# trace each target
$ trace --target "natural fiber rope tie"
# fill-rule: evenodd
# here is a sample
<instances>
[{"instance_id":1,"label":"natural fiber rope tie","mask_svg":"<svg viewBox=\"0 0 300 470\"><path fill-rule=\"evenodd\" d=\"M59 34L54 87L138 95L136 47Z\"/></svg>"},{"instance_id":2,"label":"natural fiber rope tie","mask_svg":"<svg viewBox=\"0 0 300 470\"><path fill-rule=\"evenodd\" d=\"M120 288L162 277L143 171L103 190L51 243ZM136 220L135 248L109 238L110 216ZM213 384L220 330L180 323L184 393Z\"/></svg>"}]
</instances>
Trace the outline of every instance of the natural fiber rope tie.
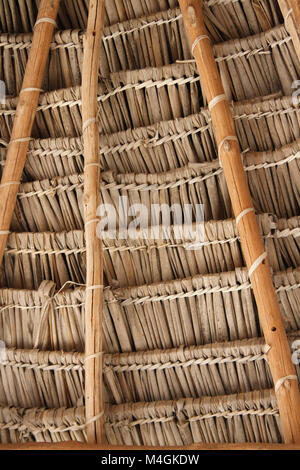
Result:
<instances>
[{"instance_id":1,"label":"natural fiber rope tie","mask_svg":"<svg viewBox=\"0 0 300 470\"><path fill-rule=\"evenodd\" d=\"M226 95L224 94L220 94L222 95L218 95L211 100L208 105L208 108L210 112L211 112L214 107L219 103L223 101L227 101Z\"/></svg>"},{"instance_id":2,"label":"natural fiber rope tie","mask_svg":"<svg viewBox=\"0 0 300 470\"><path fill-rule=\"evenodd\" d=\"M83 131L83 132L92 124L96 122L97 122L97 118L93 117L95 118L91 118L84 122L82 127Z\"/></svg>"},{"instance_id":3,"label":"natural fiber rope tie","mask_svg":"<svg viewBox=\"0 0 300 470\"><path fill-rule=\"evenodd\" d=\"M252 207L250 208L248 208L242 211L236 218L236 223L237 227L242 218L248 214L248 213L253 212L254 212L254 208Z\"/></svg>"},{"instance_id":4,"label":"natural fiber rope tie","mask_svg":"<svg viewBox=\"0 0 300 470\"><path fill-rule=\"evenodd\" d=\"M267 257L267 253L265 251L264 253L257 258L257 259L252 265L249 270L248 274L249 278L250 278L255 271L263 262Z\"/></svg>"},{"instance_id":5,"label":"natural fiber rope tie","mask_svg":"<svg viewBox=\"0 0 300 470\"><path fill-rule=\"evenodd\" d=\"M99 167L101 170L101 164L96 162L92 163L90 163L86 164L84 168L87 168L93 166Z\"/></svg>"},{"instance_id":6,"label":"natural fiber rope tie","mask_svg":"<svg viewBox=\"0 0 300 470\"><path fill-rule=\"evenodd\" d=\"M278 380L275 386L275 392L277 393L280 388L286 381L291 380L298 380L297 376L295 375L289 375L287 376L282 378Z\"/></svg>"},{"instance_id":7,"label":"natural fiber rope tie","mask_svg":"<svg viewBox=\"0 0 300 470\"><path fill-rule=\"evenodd\" d=\"M10 234L10 231L8 230L3 230L5 231L0 231L0 237L2 235L6 235Z\"/></svg>"},{"instance_id":8,"label":"natural fiber rope tie","mask_svg":"<svg viewBox=\"0 0 300 470\"><path fill-rule=\"evenodd\" d=\"M97 358L103 355L105 353L102 351L99 352L91 355L86 356L84 359L85 362L89 360Z\"/></svg>"},{"instance_id":9,"label":"natural fiber rope tie","mask_svg":"<svg viewBox=\"0 0 300 470\"><path fill-rule=\"evenodd\" d=\"M22 137L24 138L20 138L14 139L9 142L10 144L13 143L21 143L28 142L34 139L31 137Z\"/></svg>"},{"instance_id":10,"label":"natural fiber rope tie","mask_svg":"<svg viewBox=\"0 0 300 470\"><path fill-rule=\"evenodd\" d=\"M103 289L104 287L104 285L93 285L95 286L90 286L86 287L86 290L92 290Z\"/></svg>"},{"instance_id":11,"label":"natural fiber rope tie","mask_svg":"<svg viewBox=\"0 0 300 470\"><path fill-rule=\"evenodd\" d=\"M43 89L39 88L31 87L26 87L28 88L23 88L20 92L19 94L21 95L22 93L27 92L43 92Z\"/></svg>"},{"instance_id":12,"label":"natural fiber rope tie","mask_svg":"<svg viewBox=\"0 0 300 470\"><path fill-rule=\"evenodd\" d=\"M228 141L234 141L238 142L238 140L236 136L227 136L227 137L223 139L220 143L218 147L218 155L220 167L222 168L221 151L224 144Z\"/></svg>"},{"instance_id":13,"label":"natural fiber rope tie","mask_svg":"<svg viewBox=\"0 0 300 470\"><path fill-rule=\"evenodd\" d=\"M35 24L34 27L34 29L37 25L45 22L54 25L54 27L57 27L57 24L55 20L51 18L47 17L43 17L43 18L38 19Z\"/></svg>"},{"instance_id":14,"label":"natural fiber rope tie","mask_svg":"<svg viewBox=\"0 0 300 470\"><path fill-rule=\"evenodd\" d=\"M20 182L14 181L10 182L8 182L1 184L0 185L0 189L8 186L15 185L20 185Z\"/></svg>"},{"instance_id":15,"label":"natural fiber rope tie","mask_svg":"<svg viewBox=\"0 0 300 470\"><path fill-rule=\"evenodd\" d=\"M210 40L209 36L205 35L200 35L200 36L196 38L191 47L191 51L193 56L194 56L194 52L195 48L201 40L206 39Z\"/></svg>"},{"instance_id":16,"label":"natural fiber rope tie","mask_svg":"<svg viewBox=\"0 0 300 470\"><path fill-rule=\"evenodd\" d=\"M86 227L91 224L96 223L97 223L101 220L99 218L97 219L93 219L89 221L88 220L85 224L85 228Z\"/></svg>"}]
</instances>

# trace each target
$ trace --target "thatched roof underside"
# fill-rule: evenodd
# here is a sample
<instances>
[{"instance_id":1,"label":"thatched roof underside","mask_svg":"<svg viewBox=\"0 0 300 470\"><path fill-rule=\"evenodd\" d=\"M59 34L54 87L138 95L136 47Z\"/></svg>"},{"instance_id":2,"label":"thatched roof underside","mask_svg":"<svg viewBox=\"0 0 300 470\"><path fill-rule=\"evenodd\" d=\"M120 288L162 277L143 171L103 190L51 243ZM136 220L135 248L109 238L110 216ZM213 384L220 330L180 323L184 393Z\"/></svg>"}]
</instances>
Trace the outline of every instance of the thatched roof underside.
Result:
<instances>
[{"instance_id":1,"label":"thatched roof underside","mask_svg":"<svg viewBox=\"0 0 300 470\"><path fill-rule=\"evenodd\" d=\"M280 419L267 358L268 347L264 340L222 169L219 164L210 116L187 39L177 0L111 0L106 2L105 23L98 92L102 174L101 201L117 206L119 196L127 196L129 203L205 204L205 242L190 249L193 239L188 230L179 235L172 224L170 238L151 239L142 231L137 239L104 240L104 341L105 433L110 444L181 445L202 442L282 442ZM85 440L84 391L84 312L86 271L83 208L84 164L81 109L81 75L84 31L88 12L88 0L62 1L39 106L0 277L0 340L6 344L6 358L0 365L0 442ZM300 336L300 112L291 99L292 84L300 75L300 64L276 0L204 0L205 22L214 44L214 52L234 117L248 182L273 273L274 282L292 353ZM6 82L9 96L0 110L0 176L2 171L32 37L39 0L0 0L0 78ZM189 229L192 233L195 213Z\"/></svg>"}]
</instances>

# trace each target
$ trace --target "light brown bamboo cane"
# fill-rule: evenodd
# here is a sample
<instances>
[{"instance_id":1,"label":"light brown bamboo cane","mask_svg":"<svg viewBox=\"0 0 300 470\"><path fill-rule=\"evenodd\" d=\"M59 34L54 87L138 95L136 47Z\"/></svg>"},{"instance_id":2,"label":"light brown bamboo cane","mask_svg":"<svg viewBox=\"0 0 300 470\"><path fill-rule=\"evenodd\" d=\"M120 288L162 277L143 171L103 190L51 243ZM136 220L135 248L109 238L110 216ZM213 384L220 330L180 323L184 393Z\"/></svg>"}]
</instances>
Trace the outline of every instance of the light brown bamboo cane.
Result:
<instances>
[{"instance_id":1,"label":"light brown bamboo cane","mask_svg":"<svg viewBox=\"0 0 300 470\"><path fill-rule=\"evenodd\" d=\"M1 266L4 252L16 201L18 189L26 158L29 142L36 113L38 102L51 42L60 0L42 0L39 10L37 21L34 31L31 49L26 67L25 74L14 120L12 132L0 186L0 268Z\"/></svg>"},{"instance_id":2,"label":"light brown bamboo cane","mask_svg":"<svg viewBox=\"0 0 300 470\"><path fill-rule=\"evenodd\" d=\"M84 206L87 267L85 311L85 352L86 356L85 377L85 397L87 432L88 443L104 443L104 418L102 414L104 410L102 390L103 377L102 370L103 366L102 347L102 315L103 293L103 257L101 240L97 237L96 230L97 221L96 216L97 209L100 204L100 146L97 119L97 100L98 78L101 43L104 26L104 0L90 0L87 30L84 42L84 53L82 79L82 110L85 166L84 171Z\"/></svg>"},{"instance_id":3,"label":"light brown bamboo cane","mask_svg":"<svg viewBox=\"0 0 300 470\"><path fill-rule=\"evenodd\" d=\"M300 61L300 11L299 0L278 0L279 5L283 15L284 19L285 26L292 39L297 55Z\"/></svg>"},{"instance_id":4,"label":"light brown bamboo cane","mask_svg":"<svg viewBox=\"0 0 300 470\"><path fill-rule=\"evenodd\" d=\"M201 82L204 92L210 105L212 121L221 160L230 196L235 217L239 217L238 227L244 256L249 272L252 285L258 309L260 321L266 342L270 347L268 358L277 396L284 439L286 443L300 443L300 398L295 368L292 362L291 353L271 276L268 260L259 258L266 252L254 211L250 194L237 141L233 118L229 105L224 95L224 90L214 56L209 37L203 22L202 2L198 0L179 0L184 22L197 64ZM255 261L257 265L255 270L250 269L255 267Z\"/></svg>"}]
</instances>

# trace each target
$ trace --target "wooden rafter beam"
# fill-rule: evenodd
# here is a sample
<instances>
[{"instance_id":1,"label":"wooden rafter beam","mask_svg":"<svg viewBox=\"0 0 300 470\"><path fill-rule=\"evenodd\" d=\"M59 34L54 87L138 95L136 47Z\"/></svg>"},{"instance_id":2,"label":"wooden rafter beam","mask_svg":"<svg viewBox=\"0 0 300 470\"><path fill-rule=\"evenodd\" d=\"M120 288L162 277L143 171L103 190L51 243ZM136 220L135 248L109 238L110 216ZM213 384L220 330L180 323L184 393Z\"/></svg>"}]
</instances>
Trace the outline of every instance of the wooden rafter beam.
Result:
<instances>
[{"instance_id":1,"label":"wooden rafter beam","mask_svg":"<svg viewBox=\"0 0 300 470\"><path fill-rule=\"evenodd\" d=\"M40 5L36 24L35 25L31 48L28 60L26 67L25 74L14 120L12 132L2 176L0 188L0 268L2 263L5 248L13 214L15 207L19 185L26 160L27 152L37 108L40 93L54 28L60 2L60 0L42 0Z\"/></svg>"},{"instance_id":2,"label":"wooden rafter beam","mask_svg":"<svg viewBox=\"0 0 300 470\"><path fill-rule=\"evenodd\" d=\"M99 64L102 37L104 26L104 0L90 0L88 22L84 43L84 53L82 77L82 107L84 154L85 159L84 176L84 207L87 275L86 280L85 321L85 396L87 439L89 443L105 443L104 426L103 384L102 325L103 285L103 259L102 244L96 233L97 218L96 214L100 201L100 150L99 133L97 119L97 99Z\"/></svg>"},{"instance_id":3,"label":"wooden rafter beam","mask_svg":"<svg viewBox=\"0 0 300 470\"><path fill-rule=\"evenodd\" d=\"M210 40L203 21L202 2L198 0L179 0L184 22L198 69L203 90L208 102L220 158L240 236L242 248L258 309L260 321L266 342L269 346L268 359L275 387L285 443L300 443L300 396L295 368L292 362L291 353L271 276L270 268L254 210L239 148L232 113L226 97L214 56Z\"/></svg>"}]
</instances>

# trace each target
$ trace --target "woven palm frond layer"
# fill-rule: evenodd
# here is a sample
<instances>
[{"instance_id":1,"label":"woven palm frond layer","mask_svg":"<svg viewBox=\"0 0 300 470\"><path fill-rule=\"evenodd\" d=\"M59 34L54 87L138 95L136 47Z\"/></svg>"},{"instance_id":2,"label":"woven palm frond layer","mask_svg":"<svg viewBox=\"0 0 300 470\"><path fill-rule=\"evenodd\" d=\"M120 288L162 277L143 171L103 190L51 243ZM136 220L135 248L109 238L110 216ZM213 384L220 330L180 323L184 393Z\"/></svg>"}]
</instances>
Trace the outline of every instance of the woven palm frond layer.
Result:
<instances>
[{"instance_id":1,"label":"woven palm frond layer","mask_svg":"<svg viewBox=\"0 0 300 470\"><path fill-rule=\"evenodd\" d=\"M130 229L126 239L122 230L108 231L103 241L105 282L103 316L105 431L109 444L182 445L198 442L282 442L280 419L267 358L269 347L265 344L220 162L218 158L212 124L185 32L177 0L113 0L106 2L105 27L101 57L98 93L102 175L101 198L118 210L119 196L128 197L128 204L192 205L192 213L184 231L179 231L174 213L167 231L160 216L156 219L155 236L149 229L150 218L145 217L145 227L137 231ZM85 296L86 258L83 205L84 164L80 91L84 32L88 11L88 0L62 1L39 106L0 277L0 339L6 347L0 350L0 442L86 440L84 400ZM294 360L298 363L300 330L299 108L291 96L293 82L299 77L300 67L293 43L283 24L283 19L276 0L204 0L205 19L228 99L231 103L245 170L271 267L277 295ZM39 0L3 0L0 9L0 78L6 82L9 96L0 108L0 176L3 168L31 42ZM196 204L204 204L204 224L196 225Z\"/></svg>"},{"instance_id":2,"label":"woven palm frond layer","mask_svg":"<svg viewBox=\"0 0 300 470\"><path fill-rule=\"evenodd\" d=\"M198 399L182 399L178 401L156 402L119 405L107 407L105 411L106 420L105 429L107 439L110 444L145 445L161 446L166 445L186 445L195 442L280 442L280 427L278 410L273 391L266 390L261 392L255 392L217 397L206 397ZM32 409L1 407L0 411L1 435L3 442L53 441L57 442L71 439L79 441L85 441L84 421L84 408Z\"/></svg>"},{"instance_id":3,"label":"woven palm frond layer","mask_svg":"<svg viewBox=\"0 0 300 470\"><path fill-rule=\"evenodd\" d=\"M217 35L224 40L230 37L239 37L264 31L282 22L282 16L276 0L262 0L258 2L250 0L205 0L204 4L207 27L212 35ZM169 9L178 8L178 0L109 0L105 6L105 25L115 25L126 20L140 18L151 14L164 12ZM31 32L34 26L40 0L3 0L0 11L0 27L1 31L10 33ZM62 0L57 23L60 29L85 28L87 21L89 0L73 0L71 5L69 0Z\"/></svg>"}]
</instances>

